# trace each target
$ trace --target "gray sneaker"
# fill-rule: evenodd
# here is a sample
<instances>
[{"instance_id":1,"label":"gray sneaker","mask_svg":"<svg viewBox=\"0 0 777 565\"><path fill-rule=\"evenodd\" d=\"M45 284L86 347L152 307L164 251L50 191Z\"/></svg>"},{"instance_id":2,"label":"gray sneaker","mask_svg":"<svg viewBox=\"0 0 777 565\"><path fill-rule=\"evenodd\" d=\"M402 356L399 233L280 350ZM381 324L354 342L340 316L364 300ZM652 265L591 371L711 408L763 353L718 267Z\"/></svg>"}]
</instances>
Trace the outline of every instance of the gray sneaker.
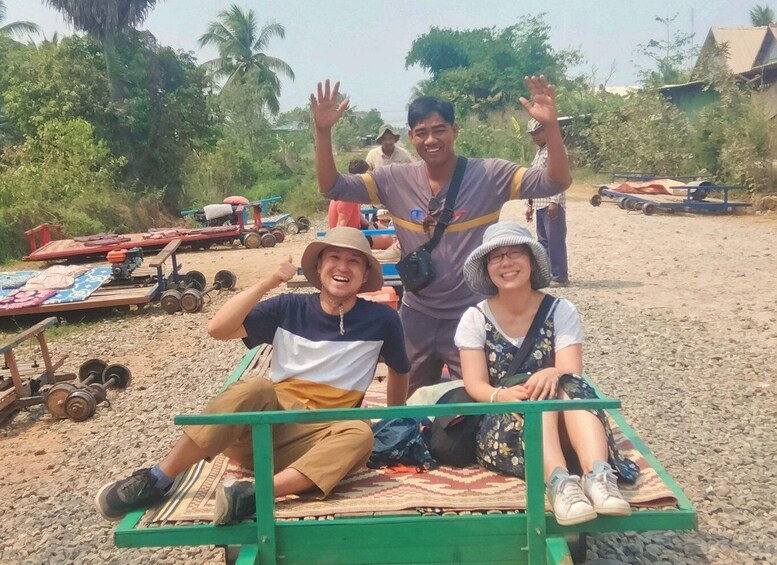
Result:
<instances>
[{"instance_id":1,"label":"gray sneaker","mask_svg":"<svg viewBox=\"0 0 777 565\"><path fill-rule=\"evenodd\" d=\"M215 506L213 522L216 525L222 525L239 522L244 518L254 515L256 511L255 498L255 489L254 482L250 480L233 480L232 482L226 483L219 488L216 493Z\"/></svg>"},{"instance_id":2,"label":"gray sneaker","mask_svg":"<svg viewBox=\"0 0 777 565\"><path fill-rule=\"evenodd\" d=\"M100 488L95 498L95 504L97 509L106 520L113 521L121 520L126 514L134 510L151 506L163 500L166 493L175 487L175 483L166 489L161 489L156 486L157 481L150 473L150 468L144 468L136 471L127 478L109 483Z\"/></svg>"},{"instance_id":3,"label":"gray sneaker","mask_svg":"<svg viewBox=\"0 0 777 565\"><path fill-rule=\"evenodd\" d=\"M627 516L631 515L631 508L629 504L623 497L618 488L616 474L612 469L608 469L595 473L589 473L585 475L582 482L583 490L585 494L591 502L593 507L598 514L613 516Z\"/></svg>"},{"instance_id":4,"label":"gray sneaker","mask_svg":"<svg viewBox=\"0 0 777 565\"><path fill-rule=\"evenodd\" d=\"M546 487L546 493L558 523L564 526L574 525L595 519L597 514L581 488L579 477L572 475L560 479L553 484Z\"/></svg>"}]
</instances>

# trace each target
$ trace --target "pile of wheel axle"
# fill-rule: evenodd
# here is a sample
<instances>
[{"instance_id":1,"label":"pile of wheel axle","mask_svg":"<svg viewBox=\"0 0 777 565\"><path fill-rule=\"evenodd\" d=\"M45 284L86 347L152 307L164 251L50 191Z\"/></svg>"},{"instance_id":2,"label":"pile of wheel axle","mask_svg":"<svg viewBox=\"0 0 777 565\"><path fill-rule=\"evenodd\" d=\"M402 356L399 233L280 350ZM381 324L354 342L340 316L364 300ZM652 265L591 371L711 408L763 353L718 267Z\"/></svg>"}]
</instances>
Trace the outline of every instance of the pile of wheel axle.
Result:
<instances>
[{"instance_id":1,"label":"pile of wheel axle","mask_svg":"<svg viewBox=\"0 0 777 565\"><path fill-rule=\"evenodd\" d=\"M237 284L237 275L231 271L221 270L216 273L213 284L206 287L207 279L203 273L194 270L186 273L178 284L178 288L169 289L162 293L160 301L163 310L170 314L182 311L189 313L196 313L201 311L205 303L204 297L214 290L233 290Z\"/></svg>"},{"instance_id":2,"label":"pile of wheel axle","mask_svg":"<svg viewBox=\"0 0 777 565\"><path fill-rule=\"evenodd\" d=\"M77 422L85 421L95 414L97 405L108 400L108 388L124 389L128 386L132 378L130 370L126 366L119 364L109 364L99 359L90 359L82 364L78 373L78 386L70 383L59 383L52 386L45 394L45 398L47 409L55 418L62 419L68 418Z\"/></svg>"}]
</instances>

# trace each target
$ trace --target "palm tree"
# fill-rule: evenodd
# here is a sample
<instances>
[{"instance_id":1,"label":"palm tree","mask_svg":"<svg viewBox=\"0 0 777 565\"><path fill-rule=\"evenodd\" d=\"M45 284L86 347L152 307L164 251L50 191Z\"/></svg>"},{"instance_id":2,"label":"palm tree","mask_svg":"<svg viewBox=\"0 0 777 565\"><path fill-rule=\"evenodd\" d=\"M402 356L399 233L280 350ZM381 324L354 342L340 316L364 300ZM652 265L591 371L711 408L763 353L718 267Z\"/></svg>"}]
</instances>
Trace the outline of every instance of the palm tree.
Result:
<instances>
[{"instance_id":1,"label":"palm tree","mask_svg":"<svg viewBox=\"0 0 777 565\"><path fill-rule=\"evenodd\" d=\"M37 25L31 22L25 21L12 22L2 25L6 17L6 11L5 0L0 0L0 37L9 37L22 34L31 34L38 33L39 29Z\"/></svg>"},{"instance_id":2,"label":"palm tree","mask_svg":"<svg viewBox=\"0 0 777 565\"><path fill-rule=\"evenodd\" d=\"M229 9L219 13L216 21L209 24L207 32L199 39L200 46L212 44L218 47L219 57L203 64L218 77L228 77L223 88L228 88L237 81L244 83L252 83L259 88L267 108L272 115L277 115L279 111L279 97L281 93L281 86L278 72L294 81L294 73L290 66L282 60L268 55L265 52L272 38L277 37L281 39L285 38L285 29L281 24L273 22L265 24L257 34L257 21L253 10L242 11L239 6L233 4Z\"/></svg>"},{"instance_id":3,"label":"palm tree","mask_svg":"<svg viewBox=\"0 0 777 565\"><path fill-rule=\"evenodd\" d=\"M45 3L61 12L70 23L78 30L84 31L102 42L107 74L110 84L111 98L117 102L121 100L121 85L115 70L116 47L115 42L117 37L124 32L141 24L158 0L44 0Z\"/></svg>"},{"instance_id":4,"label":"palm tree","mask_svg":"<svg viewBox=\"0 0 777 565\"><path fill-rule=\"evenodd\" d=\"M775 23L775 13L769 6L765 5L764 6L756 5L749 12L752 25L755 26L766 26Z\"/></svg>"}]
</instances>

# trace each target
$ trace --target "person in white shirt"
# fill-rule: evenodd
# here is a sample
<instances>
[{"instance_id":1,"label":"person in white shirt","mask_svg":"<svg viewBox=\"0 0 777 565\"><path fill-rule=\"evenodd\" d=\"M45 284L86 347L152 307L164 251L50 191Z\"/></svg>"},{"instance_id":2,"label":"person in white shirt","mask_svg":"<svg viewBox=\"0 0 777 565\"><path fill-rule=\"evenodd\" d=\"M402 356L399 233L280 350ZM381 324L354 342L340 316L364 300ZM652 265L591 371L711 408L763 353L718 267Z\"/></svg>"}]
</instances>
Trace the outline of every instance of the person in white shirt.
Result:
<instances>
[{"instance_id":1,"label":"person in white shirt","mask_svg":"<svg viewBox=\"0 0 777 565\"><path fill-rule=\"evenodd\" d=\"M396 145L401 136L388 124L382 124L378 131L376 142L381 145L375 148L370 151L365 159L370 166L370 170L374 170L386 165L400 163L412 163L414 160L408 151L403 148Z\"/></svg>"},{"instance_id":2,"label":"person in white shirt","mask_svg":"<svg viewBox=\"0 0 777 565\"><path fill-rule=\"evenodd\" d=\"M525 227L516 222L499 222L486 229L481 245L468 256L463 269L464 278L472 291L489 297L464 312L455 336L455 343L460 352L462 373L466 391L474 401L491 403L559 399L598 398L597 393L582 376L582 331L578 312L569 301L555 298L540 291L550 283L550 266L544 249ZM634 484L639 474L638 465L620 455L608 422L602 410L543 412L543 455L547 495L559 525L571 525L594 519L597 515L628 516L632 509L618 490L617 479ZM520 414L486 414L479 423L475 446L478 463L487 469L511 476L525 477L523 418ZM539 316L538 328L529 335L534 318ZM569 472L578 465L583 474L582 478Z\"/></svg>"}]
</instances>

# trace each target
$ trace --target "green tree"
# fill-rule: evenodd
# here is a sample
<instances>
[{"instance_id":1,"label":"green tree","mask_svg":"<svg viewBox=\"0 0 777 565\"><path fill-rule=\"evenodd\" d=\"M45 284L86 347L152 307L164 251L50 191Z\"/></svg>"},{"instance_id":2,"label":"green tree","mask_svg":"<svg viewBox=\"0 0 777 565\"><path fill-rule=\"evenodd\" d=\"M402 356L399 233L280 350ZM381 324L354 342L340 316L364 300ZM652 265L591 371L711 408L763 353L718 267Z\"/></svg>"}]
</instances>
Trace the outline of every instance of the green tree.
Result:
<instances>
[{"instance_id":1,"label":"green tree","mask_svg":"<svg viewBox=\"0 0 777 565\"><path fill-rule=\"evenodd\" d=\"M92 124L97 130L99 137L110 138L110 131L115 123L108 107L110 101L100 45L88 37L65 37L58 45L43 44L38 48L24 46L9 52L6 58L6 66L3 80L5 84L2 94L6 116L23 135L34 136L42 125L51 120L64 121L81 118Z\"/></svg>"},{"instance_id":2,"label":"green tree","mask_svg":"<svg viewBox=\"0 0 777 565\"><path fill-rule=\"evenodd\" d=\"M37 34L40 28L34 23L27 21L21 21L6 23L4 24L7 12L5 2L5 0L0 0L0 37L11 37L23 34Z\"/></svg>"},{"instance_id":3,"label":"green tree","mask_svg":"<svg viewBox=\"0 0 777 565\"><path fill-rule=\"evenodd\" d=\"M0 80L7 83L2 96L6 116L12 126L26 136L35 136L42 125L52 120L84 119L94 126L96 136L106 141L113 154L125 157L127 162L123 169L124 181L140 193L165 187L167 203L176 202L175 192L180 188L181 167L190 150L215 143L212 121L205 94L208 83L205 73L189 54L175 52L167 47L160 47L147 32L130 31L123 38L123 46L115 62L125 80L125 94L121 112L111 104L100 43L88 36L65 37L58 45L43 45L39 48L25 47L10 52L6 58L6 71Z\"/></svg>"},{"instance_id":4,"label":"green tree","mask_svg":"<svg viewBox=\"0 0 777 565\"><path fill-rule=\"evenodd\" d=\"M416 93L441 96L452 101L462 117L474 112L483 120L490 112L500 112L517 106L519 98L527 94L523 80L523 76L544 74L554 83L565 82L567 69L581 60L580 52L571 50L555 51L550 43L550 28L544 20L544 15L523 18L519 23L503 29L487 28L460 31L433 27L430 32L415 39L406 58L406 66L418 65L430 73L432 77L419 83Z\"/></svg>"},{"instance_id":5,"label":"green tree","mask_svg":"<svg viewBox=\"0 0 777 565\"><path fill-rule=\"evenodd\" d=\"M675 106L668 102L657 91L643 90L628 97L621 105L611 107L591 117L587 143L588 159L586 163L598 170L609 171L617 170L640 171L664 175L679 175L698 174L698 165L693 152L692 131L687 119Z\"/></svg>"},{"instance_id":6,"label":"green tree","mask_svg":"<svg viewBox=\"0 0 777 565\"><path fill-rule=\"evenodd\" d=\"M106 70L106 74L109 79L111 97L114 102L120 103L122 99L122 89L121 78L115 68L115 62L117 55L117 41L121 35L142 23L156 4L157 0L44 0L46 4L61 12L70 23L77 29L99 39L102 43Z\"/></svg>"},{"instance_id":7,"label":"green tree","mask_svg":"<svg viewBox=\"0 0 777 565\"><path fill-rule=\"evenodd\" d=\"M218 48L219 57L204 64L218 77L228 77L223 88L227 89L237 82L250 84L258 90L270 115L277 115L279 111L279 99L281 92L279 73L294 81L294 70L281 59L265 54L270 42L275 37L283 39L285 35L285 29L281 24L274 22L267 23L259 30L254 10L242 11L239 6L233 4L229 9L219 13L216 21L210 23L207 31L199 40L201 46L212 44Z\"/></svg>"},{"instance_id":8,"label":"green tree","mask_svg":"<svg viewBox=\"0 0 777 565\"><path fill-rule=\"evenodd\" d=\"M749 12L751 22L753 26L767 26L775 22L775 13L768 5L755 5Z\"/></svg>"},{"instance_id":9,"label":"green tree","mask_svg":"<svg viewBox=\"0 0 777 565\"><path fill-rule=\"evenodd\" d=\"M655 16L655 21L659 22L664 25L666 32L666 38L661 40L651 39L648 43L639 45L643 55L653 60L656 66L652 69L643 68L640 73L643 82L646 86L656 87L668 84L677 84L687 82L691 75L690 62L697 56L697 51L693 44L694 33L689 34L677 32L672 33L672 26L678 14L668 17Z\"/></svg>"},{"instance_id":10,"label":"green tree","mask_svg":"<svg viewBox=\"0 0 777 565\"><path fill-rule=\"evenodd\" d=\"M280 113L275 120L275 125L278 126L297 125L303 129L312 131L313 126L310 107L308 106L294 108L286 112Z\"/></svg>"}]
</instances>

